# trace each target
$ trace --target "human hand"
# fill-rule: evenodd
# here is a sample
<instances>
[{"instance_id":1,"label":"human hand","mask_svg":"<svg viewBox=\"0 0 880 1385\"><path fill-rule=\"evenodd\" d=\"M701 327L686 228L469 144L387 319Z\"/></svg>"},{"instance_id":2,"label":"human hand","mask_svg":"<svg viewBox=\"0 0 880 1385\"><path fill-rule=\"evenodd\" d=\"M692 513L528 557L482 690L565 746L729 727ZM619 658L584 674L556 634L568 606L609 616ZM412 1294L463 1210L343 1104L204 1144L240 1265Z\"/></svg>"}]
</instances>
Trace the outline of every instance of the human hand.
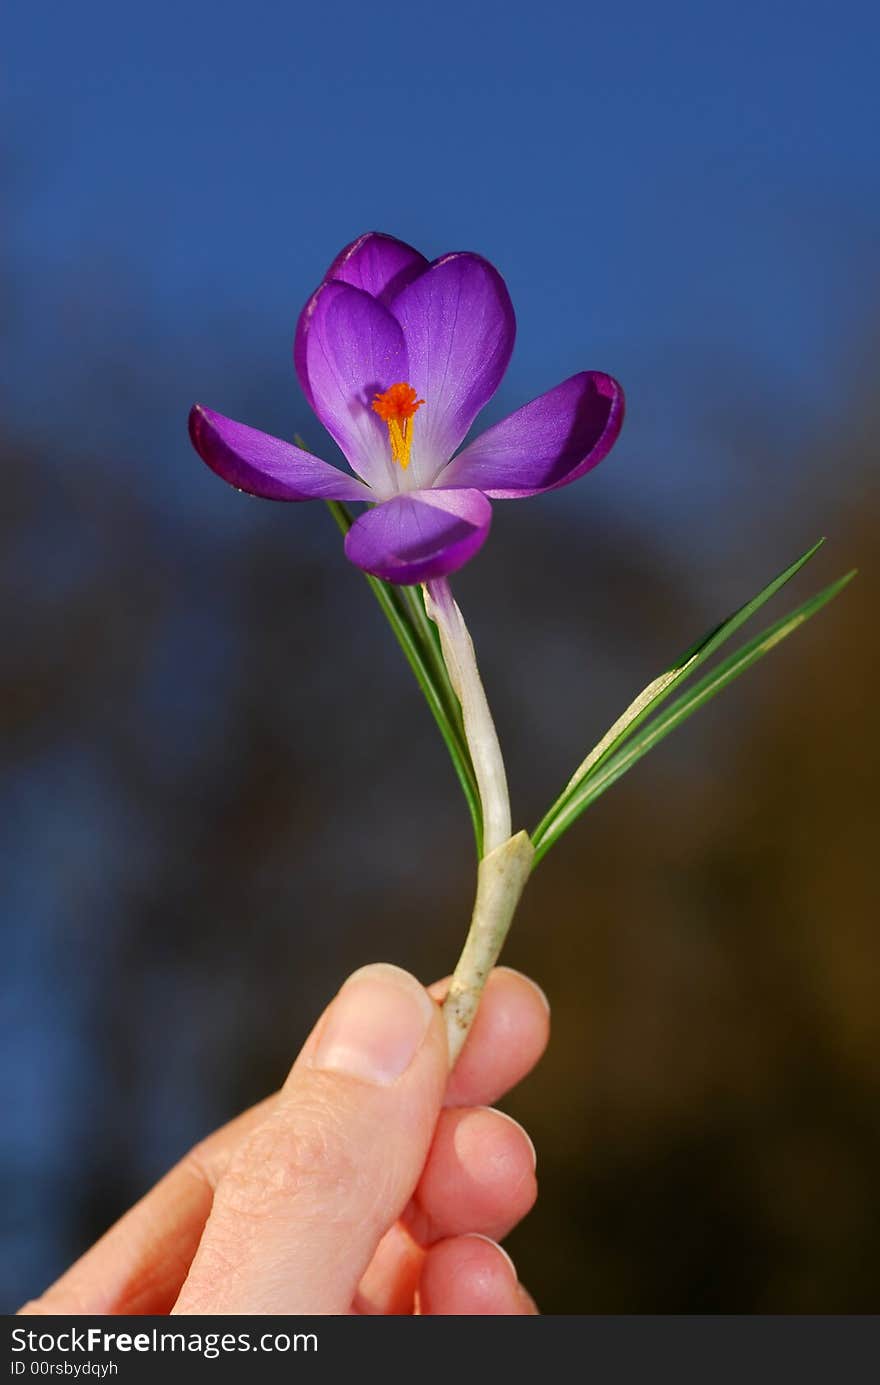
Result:
<instances>
[{"instance_id":1,"label":"human hand","mask_svg":"<svg viewBox=\"0 0 880 1385\"><path fill-rule=\"evenodd\" d=\"M450 1078L440 1007L446 981L426 990L401 969L378 963L351 976L310 1034L281 1090L207 1138L174 1168L45 1294L20 1311L27 1315L194 1314L294 1315L327 1314L528 1315L537 1311L497 1243L530 1210L536 1195L534 1148L524 1131L506 1115L485 1107L517 1083L536 1064L547 1042L550 1016L541 992L528 979L504 967L493 972L468 1041Z\"/></svg>"}]
</instances>

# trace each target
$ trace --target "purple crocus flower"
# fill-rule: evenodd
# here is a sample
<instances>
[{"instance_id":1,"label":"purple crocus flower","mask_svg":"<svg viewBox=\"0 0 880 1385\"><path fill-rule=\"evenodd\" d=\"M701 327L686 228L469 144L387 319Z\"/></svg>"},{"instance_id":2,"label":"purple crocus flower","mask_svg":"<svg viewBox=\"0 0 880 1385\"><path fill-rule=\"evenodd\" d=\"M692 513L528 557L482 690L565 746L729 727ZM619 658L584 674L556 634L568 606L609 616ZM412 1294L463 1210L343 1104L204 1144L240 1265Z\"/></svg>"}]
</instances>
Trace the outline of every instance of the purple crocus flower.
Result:
<instances>
[{"instance_id":1,"label":"purple crocus flower","mask_svg":"<svg viewBox=\"0 0 880 1385\"><path fill-rule=\"evenodd\" d=\"M486 540L491 520L491 500L530 496L569 484L600 462L615 442L625 413L623 391L610 376L596 372L577 373L493 426L457 452L478 413L497 390L509 362L515 335L514 311L505 284L493 266L475 253L450 253L431 263L413 248L385 234L369 232L341 251L303 310L296 331L294 359L301 386L316 415L341 448L355 475L350 475L299 448L196 404L190 414L190 435L199 455L216 473L241 490L275 500L300 501L314 499L367 502L371 507L359 516L345 538L348 559L367 572L396 583L413 584L447 576L472 558Z\"/></svg>"}]
</instances>

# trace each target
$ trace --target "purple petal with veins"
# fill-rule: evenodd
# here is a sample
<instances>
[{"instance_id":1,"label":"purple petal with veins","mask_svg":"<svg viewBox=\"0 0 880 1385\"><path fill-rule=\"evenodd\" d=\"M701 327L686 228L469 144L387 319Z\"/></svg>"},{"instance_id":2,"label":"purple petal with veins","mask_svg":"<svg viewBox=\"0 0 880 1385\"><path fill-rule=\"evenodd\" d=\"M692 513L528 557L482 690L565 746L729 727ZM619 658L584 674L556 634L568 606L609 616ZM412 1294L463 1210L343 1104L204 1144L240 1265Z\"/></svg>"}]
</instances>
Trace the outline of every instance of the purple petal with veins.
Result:
<instances>
[{"instance_id":1,"label":"purple petal with veins","mask_svg":"<svg viewBox=\"0 0 880 1385\"><path fill-rule=\"evenodd\" d=\"M349 530L345 542L346 554L352 562L373 575L401 584L414 584L450 574L468 562L485 542L491 522L491 504L479 491L466 489L443 491L429 489L401 494L364 513Z\"/></svg>"},{"instance_id":2,"label":"purple petal with veins","mask_svg":"<svg viewBox=\"0 0 880 1385\"><path fill-rule=\"evenodd\" d=\"M407 355L402 330L390 312L364 291L336 281L328 281L318 292L306 340L306 363L314 400L315 413L343 450L353 469L383 497L397 490L386 427L371 408L371 399L394 383L407 378Z\"/></svg>"},{"instance_id":3,"label":"purple petal with veins","mask_svg":"<svg viewBox=\"0 0 880 1385\"><path fill-rule=\"evenodd\" d=\"M481 434L442 471L435 485L477 487L492 498L520 498L567 485L598 464L608 453L618 436L624 417L624 391L611 376L596 372L581 372L526 405Z\"/></svg>"},{"instance_id":4,"label":"purple petal with veins","mask_svg":"<svg viewBox=\"0 0 880 1385\"><path fill-rule=\"evenodd\" d=\"M291 444L196 404L191 410L189 420L190 437L198 453L213 471L238 489L259 497L285 501L300 501L314 499L357 501L372 500L372 493L362 482Z\"/></svg>"},{"instance_id":5,"label":"purple petal with veins","mask_svg":"<svg viewBox=\"0 0 880 1385\"><path fill-rule=\"evenodd\" d=\"M515 315L505 284L494 267L476 254L458 253L443 257L401 291L391 302L391 310L403 329L410 369L405 378L425 401L414 436L412 462L415 484L429 485L463 439L475 417L496 390L507 368L515 337Z\"/></svg>"},{"instance_id":6,"label":"purple petal with veins","mask_svg":"<svg viewBox=\"0 0 880 1385\"><path fill-rule=\"evenodd\" d=\"M370 232L362 235L343 249L332 263L322 281L337 280L361 289L385 304L408 283L429 267L429 261L411 246L384 233ZM306 367L306 338L316 296L314 293L301 312L297 325L294 346L294 361L301 386L310 404L314 405Z\"/></svg>"}]
</instances>

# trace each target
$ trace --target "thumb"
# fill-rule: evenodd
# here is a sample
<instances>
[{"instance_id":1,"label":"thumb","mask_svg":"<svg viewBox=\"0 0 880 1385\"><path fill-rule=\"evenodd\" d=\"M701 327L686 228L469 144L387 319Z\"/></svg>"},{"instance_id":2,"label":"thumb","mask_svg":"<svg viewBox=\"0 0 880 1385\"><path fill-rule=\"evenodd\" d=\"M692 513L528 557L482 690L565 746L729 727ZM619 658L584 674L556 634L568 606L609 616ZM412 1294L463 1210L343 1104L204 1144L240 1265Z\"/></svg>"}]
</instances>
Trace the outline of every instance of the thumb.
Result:
<instances>
[{"instance_id":1,"label":"thumb","mask_svg":"<svg viewBox=\"0 0 880 1385\"><path fill-rule=\"evenodd\" d=\"M239 1147L217 1188L211 1214L174 1312L185 1314L347 1314L358 1285L383 1235L401 1214L414 1191L428 1153L448 1077L447 1047L439 1010L416 979L392 965L376 964L359 970L345 983L305 1044L270 1115Z\"/></svg>"}]
</instances>

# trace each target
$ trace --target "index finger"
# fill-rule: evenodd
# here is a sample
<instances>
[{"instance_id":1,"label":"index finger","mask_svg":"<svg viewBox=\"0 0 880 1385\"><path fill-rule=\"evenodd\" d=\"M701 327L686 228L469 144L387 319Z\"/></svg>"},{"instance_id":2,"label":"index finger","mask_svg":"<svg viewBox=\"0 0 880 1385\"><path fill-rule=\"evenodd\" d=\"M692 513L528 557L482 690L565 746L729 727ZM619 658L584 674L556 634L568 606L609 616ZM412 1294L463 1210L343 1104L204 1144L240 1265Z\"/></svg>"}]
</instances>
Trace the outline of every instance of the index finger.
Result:
<instances>
[{"instance_id":1,"label":"index finger","mask_svg":"<svg viewBox=\"0 0 880 1385\"><path fill-rule=\"evenodd\" d=\"M487 982L480 1007L461 1054L451 1075L444 1103L448 1106L490 1105L519 1083L537 1063L546 1048L550 1030L550 1007L544 992L528 977L503 965L494 969ZM450 981L448 977L428 987L430 994L440 1001L445 997Z\"/></svg>"}]
</instances>

